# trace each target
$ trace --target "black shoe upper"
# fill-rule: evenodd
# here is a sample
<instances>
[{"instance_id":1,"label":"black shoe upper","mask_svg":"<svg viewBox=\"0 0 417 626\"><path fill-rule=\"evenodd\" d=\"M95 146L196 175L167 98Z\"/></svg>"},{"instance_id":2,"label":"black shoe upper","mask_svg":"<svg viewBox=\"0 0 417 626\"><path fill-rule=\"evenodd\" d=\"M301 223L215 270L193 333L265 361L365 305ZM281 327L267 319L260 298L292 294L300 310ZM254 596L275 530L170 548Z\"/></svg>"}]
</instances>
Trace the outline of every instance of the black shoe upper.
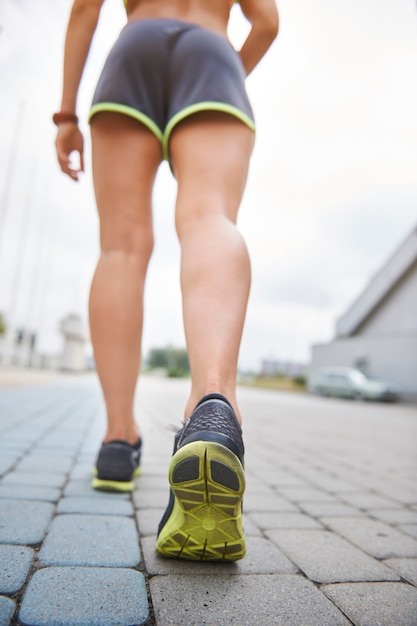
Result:
<instances>
[{"instance_id":1,"label":"black shoe upper","mask_svg":"<svg viewBox=\"0 0 417 626\"><path fill-rule=\"evenodd\" d=\"M240 460L243 465L244 453L244 447L242 437L242 430L232 407L226 398L219 394L209 394L200 400L189 419L185 422L182 428L178 432L175 439L174 453L181 447L193 441L202 440L219 443L229 448Z\"/></svg>"},{"instance_id":2,"label":"black shoe upper","mask_svg":"<svg viewBox=\"0 0 417 626\"><path fill-rule=\"evenodd\" d=\"M115 440L102 444L97 460L96 466L97 472L97 478L104 480L127 482L132 480L134 472L140 464L140 460L142 444L142 440L140 438L137 443L133 446L124 441Z\"/></svg>"}]
</instances>

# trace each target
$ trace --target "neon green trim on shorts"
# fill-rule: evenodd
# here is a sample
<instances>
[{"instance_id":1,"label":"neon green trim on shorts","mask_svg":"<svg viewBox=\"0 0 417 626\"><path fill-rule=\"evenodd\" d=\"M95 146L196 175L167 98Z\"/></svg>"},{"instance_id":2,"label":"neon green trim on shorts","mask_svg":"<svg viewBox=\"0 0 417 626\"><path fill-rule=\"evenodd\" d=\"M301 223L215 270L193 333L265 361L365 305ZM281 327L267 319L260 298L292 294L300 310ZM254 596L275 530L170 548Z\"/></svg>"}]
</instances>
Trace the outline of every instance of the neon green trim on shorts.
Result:
<instances>
[{"instance_id":1,"label":"neon green trim on shorts","mask_svg":"<svg viewBox=\"0 0 417 626\"><path fill-rule=\"evenodd\" d=\"M115 112L123 114L133 118L140 122L148 128L157 138L162 144L163 140L163 133L151 118L139 111L131 107L122 104L107 102L101 102L103 103L98 103L92 106L88 118L88 122L91 122L92 117L99 112Z\"/></svg>"},{"instance_id":2,"label":"neon green trim on shorts","mask_svg":"<svg viewBox=\"0 0 417 626\"><path fill-rule=\"evenodd\" d=\"M163 136L163 158L169 160L168 147L170 136L175 126L181 121L187 117L195 113L205 111L220 111L231 115L237 118L247 125L251 130L255 131L255 123L248 115L244 113L238 108L232 105L225 103L213 101L204 101L188 106L180 111L171 118L166 127Z\"/></svg>"}]
</instances>

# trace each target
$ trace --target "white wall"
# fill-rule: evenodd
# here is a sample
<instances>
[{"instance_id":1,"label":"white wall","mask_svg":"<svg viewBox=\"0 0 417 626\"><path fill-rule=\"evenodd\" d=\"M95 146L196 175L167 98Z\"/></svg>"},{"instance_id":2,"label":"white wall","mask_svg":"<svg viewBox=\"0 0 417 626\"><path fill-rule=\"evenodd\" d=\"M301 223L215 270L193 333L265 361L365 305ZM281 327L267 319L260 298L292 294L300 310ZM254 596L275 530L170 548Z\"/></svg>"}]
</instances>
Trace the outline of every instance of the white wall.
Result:
<instances>
[{"instance_id":1,"label":"white wall","mask_svg":"<svg viewBox=\"0 0 417 626\"><path fill-rule=\"evenodd\" d=\"M337 366L353 367L357 365L358 360L366 360L368 365L367 372L370 376L386 381L399 383L402 395L406 397L417 397L417 333L405 333L400 335L390 336L367 336L342 339L326 344L312 346L312 357L309 371L310 375L320 367Z\"/></svg>"}]
</instances>

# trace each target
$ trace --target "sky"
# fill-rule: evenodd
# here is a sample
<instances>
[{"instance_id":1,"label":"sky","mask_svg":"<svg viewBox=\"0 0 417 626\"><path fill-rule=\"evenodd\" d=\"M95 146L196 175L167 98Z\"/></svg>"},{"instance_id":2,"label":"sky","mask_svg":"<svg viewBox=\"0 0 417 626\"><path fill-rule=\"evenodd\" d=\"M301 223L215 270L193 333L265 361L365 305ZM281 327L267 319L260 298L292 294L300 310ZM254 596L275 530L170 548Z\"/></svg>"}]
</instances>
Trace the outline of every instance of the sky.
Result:
<instances>
[{"instance_id":1,"label":"sky","mask_svg":"<svg viewBox=\"0 0 417 626\"><path fill-rule=\"evenodd\" d=\"M258 127L246 192L237 221L251 254L253 283L239 362L241 370L258 369L263 358L308 363L312 344L327 342L334 336L335 324L417 224L417 8L414 0L279 0L280 32L276 41L246 83ZM52 354L61 351L60 321L69 313L78 313L87 324L88 291L98 254L98 225L92 188L87 115L94 87L109 48L126 20L121 0L106 0L80 89L78 112L86 141L86 173L77 185L62 175L55 160L52 112L59 110L64 36L71 3L67 0L0 0L0 307L11 327L22 326L37 333L39 351ZM169 345L184 346L179 281L179 248L174 229L175 182L166 164L161 165L153 194L156 244L147 279L143 350ZM238 6L233 6L230 30L231 42L239 48L249 28Z\"/></svg>"}]
</instances>

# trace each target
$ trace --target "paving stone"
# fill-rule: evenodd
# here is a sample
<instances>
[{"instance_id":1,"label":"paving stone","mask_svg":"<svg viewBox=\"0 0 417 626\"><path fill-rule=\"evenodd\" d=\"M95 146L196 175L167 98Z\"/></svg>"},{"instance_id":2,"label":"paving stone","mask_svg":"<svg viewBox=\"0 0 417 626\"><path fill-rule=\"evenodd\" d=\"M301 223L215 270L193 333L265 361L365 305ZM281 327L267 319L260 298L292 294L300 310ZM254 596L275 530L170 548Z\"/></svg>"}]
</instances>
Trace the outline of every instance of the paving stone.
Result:
<instances>
[{"instance_id":1,"label":"paving stone","mask_svg":"<svg viewBox=\"0 0 417 626\"><path fill-rule=\"evenodd\" d=\"M326 490L327 492L339 494L349 492L357 492L357 486L340 479L329 476L325 473L321 474L315 473L310 472L308 476L309 482L320 489Z\"/></svg>"},{"instance_id":2,"label":"paving stone","mask_svg":"<svg viewBox=\"0 0 417 626\"><path fill-rule=\"evenodd\" d=\"M133 516L134 512L132 504L127 500L121 500L116 497L102 498L91 498L71 496L62 498L59 503L57 509L57 513L75 513L99 515L110 515Z\"/></svg>"},{"instance_id":3,"label":"paving stone","mask_svg":"<svg viewBox=\"0 0 417 626\"><path fill-rule=\"evenodd\" d=\"M417 524L417 512L407 509L372 509L371 513L372 517L375 517L381 520L395 525L406 524Z\"/></svg>"},{"instance_id":4,"label":"paving stone","mask_svg":"<svg viewBox=\"0 0 417 626\"><path fill-rule=\"evenodd\" d=\"M243 513L242 517L242 521L244 532L246 536L246 537L253 536L257 537L261 537L264 535L263 534L261 530L250 518L248 514L244 513Z\"/></svg>"},{"instance_id":5,"label":"paving stone","mask_svg":"<svg viewBox=\"0 0 417 626\"><path fill-rule=\"evenodd\" d=\"M110 494L96 490L91 487L91 473L88 479L78 480L73 480L69 481L64 491L64 496L79 496L91 498L108 498ZM129 494L125 493L118 493L116 494L112 494L111 493L112 497L116 497L121 500L129 500Z\"/></svg>"},{"instance_id":6,"label":"paving stone","mask_svg":"<svg viewBox=\"0 0 417 626\"><path fill-rule=\"evenodd\" d=\"M12 499L35 500L39 500L51 502L57 502L61 494L60 490L53 487L44 487L20 485L0 485L0 499Z\"/></svg>"},{"instance_id":7,"label":"paving stone","mask_svg":"<svg viewBox=\"0 0 417 626\"><path fill-rule=\"evenodd\" d=\"M0 545L0 593L4 593L11 594L19 590L23 585L25 581L35 554L31 548L21 546L7 545Z\"/></svg>"},{"instance_id":8,"label":"paving stone","mask_svg":"<svg viewBox=\"0 0 417 626\"><path fill-rule=\"evenodd\" d=\"M332 495L322 490L316 488L310 487L306 488L290 487L279 488L279 493L283 495L290 500L297 503L306 502L325 502L334 503L336 498Z\"/></svg>"},{"instance_id":9,"label":"paving stone","mask_svg":"<svg viewBox=\"0 0 417 626\"><path fill-rule=\"evenodd\" d=\"M47 565L67 565L119 567L134 567L139 563L140 559L139 543L136 529L133 519L117 516L85 515L60 515L53 520L49 532L42 546L39 556L40 561Z\"/></svg>"},{"instance_id":10,"label":"paving stone","mask_svg":"<svg viewBox=\"0 0 417 626\"><path fill-rule=\"evenodd\" d=\"M400 504L397 502L388 498L369 492L365 492L361 493L343 494L339 498L357 508L366 510L386 508L392 508L396 509L400 508Z\"/></svg>"},{"instance_id":11,"label":"paving stone","mask_svg":"<svg viewBox=\"0 0 417 626\"><path fill-rule=\"evenodd\" d=\"M157 625L166 626L201 626L252 626L256 624L274 624L274 626L310 626L315 623L324 626L348 626L348 621L338 610L312 583L299 576L277 575L263 575L249 576L224 575L215 572L203 575L159 576L151 578L150 584Z\"/></svg>"},{"instance_id":12,"label":"paving stone","mask_svg":"<svg viewBox=\"0 0 417 626\"><path fill-rule=\"evenodd\" d=\"M12 471L1 479L1 485L22 485L44 487L54 487L59 488L63 486L67 479L66 475L63 473L28 472Z\"/></svg>"},{"instance_id":13,"label":"paving stone","mask_svg":"<svg viewBox=\"0 0 417 626\"><path fill-rule=\"evenodd\" d=\"M133 502L136 509L151 508L155 508L166 507L168 503L169 495L169 485L167 480L165 490L152 491L150 490L137 490L133 492Z\"/></svg>"},{"instance_id":14,"label":"paving stone","mask_svg":"<svg viewBox=\"0 0 417 626\"><path fill-rule=\"evenodd\" d=\"M361 517L347 518L326 517L321 519L322 522L333 530L346 538L369 554L377 558L384 559L394 557L417 557L417 541L404 533L384 523L379 521Z\"/></svg>"},{"instance_id":15,"label":"paving stone","mask_svg":"<svg viewBox=\"0 0 417 626\"><path fill-rule=\"evenodd\" d=\"M309 484L301 478L290 473L282 470L273 471L266 469L267 470L253 473L258 473L259 479L263 481L268 485L272 487L293 486L298 486L305 487Z\"/></svg>"},{"instance_id":16,"label":"paving stone","mask_svg":"<svg viewBox=\"0 0 417 626\"><path fill-rule=\"evenodd\" d=\"M403 583L352 583L350 584L329 585L321 588L325 595L335 603L347 616L357 626L416 626L417 620L417 589Z\"/></svg>"},{"instance_id":17,"label":"paving stone","mask_svg":"<svg viewBox=\"0 0 417 626\"><path fill-rule=\"evenodd\" d=\"M267 536L303 571L310 580L321 583L352 581L375 581L398 580L397 576L391 570L352 545L340 537L328 531L314 530L272 530L266 532Z\"/></svg>"},{"instance_id":18,"label":"paving stone","mask_svg":"<svg viewBox=\"0 0 417 626\"><path fill-rule=\"evenodd\" d=\"M402 531L416 538L417 538L417 524L402 524L397 528Z\"/></svg>"},{"instance_id":19,"label":"paving stone","mask_svg":"<svg viewBox=\"0 0 417 626\"><path fill-rule=\"evenodd\" d=\"M387 559L383 563L392 569L403 578L409 582L417 586L417 559Z\"/></svg>"},{"instance_id":20,"label":"paving stone","mask_svg":"<svg viewBox=\"0 0 417 626\"><path fill-rule=\"evenodd\" d=\"M279 496L275 495L271 497L270 496L251 494L246 494L244 498L244 508L247 513L254 511L276 511L295 512L299 512L298 508L294 504Z\"/></svg>"},{"instance_id":21,"label":"paving stone","mask_svg":"<svg viewBox=\"0 0 417 626\"><path fill-rule=\"evenodd\" d=\"M52 567L36 571L25 592L19 614L19 619L22 624L34 626L55 626L59 624L67 626L120 626L141 625L145 623L149 616L147 593L144 577L141 573L130 569L118 568Z\"/></svg>"},{"instance_id":22,"label":"paving stone","mask_svg":"<svg viewBox=\"0 0 417 626\"><path fill-rule=\"evenodd\" d=\"M8 598L0 595L0 626L9 626L11 620L16 608L15 602Z\"/></svg>"},{"instance_id":23,"label":"paving stone","mask_svg":"<svg viewBox=\"0 0 417 626\"><path fill-rule=\"evenodd\" d=\"M54 506L47 502L41 502L22 500L12 500L0 499L0 543L23 544L31 545L40 543L43 539L45 535L54 511Z\"/></svg>"},{"instance_id":24,"label":"paving stone","mask_svg":"<svg viewBox=\"0 0 417 626\"><path fill-rule=\"evenodd\" d=\"M299 513L266 512L264 513L250 512L249 516L257 526L263 530L279 528L314 528L319 529L323 526L316 520L307 515Z\"/></svg>"},{"instance_id":25,"label":"paving stone","mask_svg":"<svg viewBox=\"0 0 417 626\"><path fill-rule=\"evenodd\" d=\"M164 512L164 508L158 508L156 509L141 509L136 512L136 517L138 525L141 538L149 535L154 536L156 533Z\"/></svg>"},{"instance_id":26,"label":"paving stone","mask_svg":"<svg viewBox=\"0 0 417 626\"><path fill-rule=\"evenodd\" d=\"M9 471L15 464L22 453L21 451L12 452L10 451L3 451L2 449L0 456L0 475L2 475Z\"/></svg>"},{"instance_id":27,"label":"paving stone","mask_svg":"<svg viewBox=\"0 0 417 626\"><path fill-rule=\"evenodd\" d=\"M363 515L363 513L351 506L341 503L336 502L332 503L318 502L303 502L298 506L305 512L313 517L332 516L348 516Z\"/></svg>"},{"instance_id":28,"label":"paving stone","mask_svg":"<svg viewBox=\"0 0 417 626\"><path fill-rule=\"evenodd\" d=\"M155 547L156 537L147 537L141 540L146 570L150 576L157 575L197 574L220 572L226 574L294 574L299 570L273 543L264 538L258 537L246 536L247 554L243 560L230 563L217 563L186 561L182 561L174 559L166 559L155 554Z\"/></svg>"}]
</instances>

